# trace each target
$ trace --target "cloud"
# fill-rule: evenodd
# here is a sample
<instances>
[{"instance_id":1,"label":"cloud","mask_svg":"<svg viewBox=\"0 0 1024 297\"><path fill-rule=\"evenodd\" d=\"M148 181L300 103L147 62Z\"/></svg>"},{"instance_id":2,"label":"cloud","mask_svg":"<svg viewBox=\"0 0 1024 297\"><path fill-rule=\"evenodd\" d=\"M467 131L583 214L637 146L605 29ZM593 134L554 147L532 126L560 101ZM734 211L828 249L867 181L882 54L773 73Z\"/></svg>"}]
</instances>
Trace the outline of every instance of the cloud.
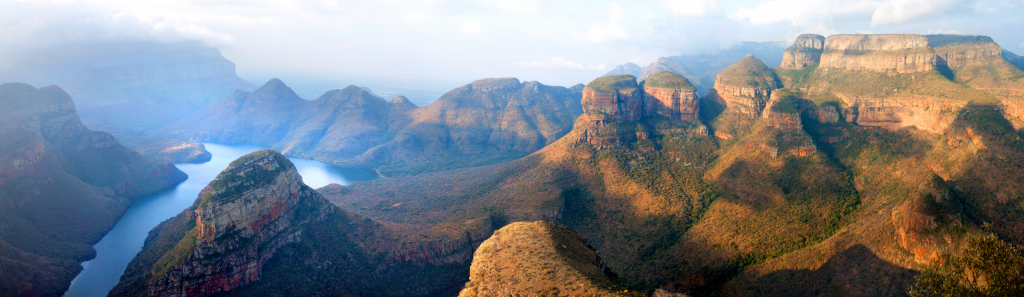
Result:
<instances>
[{"instance_id":1,"label":"cloud","mask_svg":"<svg viewBox=\"0 0 1024 297\"><path fill-rule=\"evenodd\" d=\"M966 0L889 0L876 8L872 16L871 26L900 24L926 16L943 13L947 13L952 12L958 9L965 9L968 11L973 11L971 5L976 1Z\"/></svg>"},{"instance_id":2,"label":"cloud","mask_svg":"<svg viewBox=\"0 0 1024 297\"><path fill-rule=\"evenodd\" d=\"M460 29L463 31L471 33L479 33L482 29L480 25L475 22L471 20L468 20Z\"/></svg>"},{"instance_id":3,"label":"cloud","mask_svg":"<svg viewBox=\"0 0 1024 297\"><path fill-rule=\"evenodd\" d=\"M673 15L688 16L704 16L718 10L718 6L717 1L713 0L662 0L662 5L668 9Z\"/></svg>"},{"instance_id":4,"label":"cloud","mask_svg":"<svg viewBox=\"0 0 1024 297\"><path fill-rule=\"evenodd\" d=\"M415 14L408 14L402 18L406 21L413 22L422 21L426 19L426 15L422 13L417 13Z\"/></svg>"},{"instance_id":5,"label":"cloud","mask_svg":"<svg viewBox=\"0 0 1024 297\"><path fill-rule=\"evenodd\" d=\"M927 34L961 34L961 32L957 30L934 29L933 29L929 29L926 33Z\"/></svg>"},{"instance_id":6,"label":"cloud","mask_svg":"<svg viewBox=\"0 0 1024 297\"><path fill-rule=\"evenodd\" d=\"M533 12L537 11L537 2L533 0L496 0L498 8L506 11L515 12Z\"/></svg>"},{"instance_id":7,"label":"cloud","mask_svg":"<svg viewBox=\"0 0 1024 297\"><path fill-rule=\"evenodd\" d=\"M206 26L181 20L168 19L158 15L154 16L127 12L98 11L75 5L64 6L36 5L6 5L1 8L18 8L0 12L0 44L35 46L66 42L83 41L143 40L161 42L174 42L186 40L203 40L214 46L231 46L235 41L231 35L215 31Z\"/></svg>"},{"instance_id":8,"label":"cloud","mask_svg":"<svg viewBox=\"0 0 1024 297\"><path fill-rule=\"evenodd\" d=\"M880 3L876 1L860 1L820 0L777 0L759 4L755 9L743 8L739 9L729 17L733 19L747 19L753 25L763 25L787 22L795 26L811 26L831 21L836 16L843 17L871 13Z\"/></svg>"},{"instance_id":9,"label":"cloud","mask_svg":"<svg viewBox=\"0 0 1024 297\"><path fill-rule=\"evenodd\" d=\"M514 64L517 66L550 67L557 68L578 69L585 70L605 71L607 65L601 64L596 65L592 64L584 65L580 63L573 62L568 60L563 57L555 57L545 61L520 62Z\"/></svg>"},{"instance_id":10,"label":"cloud","mask_svg":"<svg viewBox=\"0 0 1024 297\"><path fill-rule=\"evenodd\" d=\"M330 0L332 1L324 1L323 3L326 8L332 10L337 10L341 8L341 6L338 1L334 0Z\"/></svg>"},{"instance_id":11,"label":"cloud","mask_svg":"<svg viewBox=\"0 0 1024 297\"><path fill-rule=\"evenodd\" d=\"M603 23L593 26L590 30L587 39L587 41L594 43L599 43L617 40L624 40L629 38L625 28L619 23L625 18L625 14L621 6L615 2L609 3L607 14L608 14L609 23Z\"/></svg>"},{"instance_id":12,"label":"cloud","mask_svg":"<svg viewBox=\"0 0 1024 297\"><path fill-rule=\"evenodd\" d=\"M1024 48L1024 42L1022 42L1019 46L1019 48Z\"/></svg>"}]
</instances>

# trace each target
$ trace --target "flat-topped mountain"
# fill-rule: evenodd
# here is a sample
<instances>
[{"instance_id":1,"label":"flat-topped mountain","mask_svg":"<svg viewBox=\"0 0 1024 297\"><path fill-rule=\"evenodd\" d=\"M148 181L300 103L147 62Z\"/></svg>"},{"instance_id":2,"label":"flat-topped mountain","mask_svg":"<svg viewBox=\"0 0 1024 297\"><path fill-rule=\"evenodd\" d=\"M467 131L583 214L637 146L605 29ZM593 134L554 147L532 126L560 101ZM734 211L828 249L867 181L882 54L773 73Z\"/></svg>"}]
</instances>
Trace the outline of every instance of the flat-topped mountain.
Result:
<instances>
[{"instance_id":1,"label":"flat-topped mountain","mask_svg":"<svg viewBox=\"0 0 1024 297\"><path fill-rule=\"evenodd\" d=\"M586 239L570 229L548 222L517 222L496 230L492 236L482 243L474 254L469 280L458 296L551 295L590 296L633 296L617 285L617 276L602 260Z\"/></svg>"},{"instance_id":2,"label":"flat-topped mountain","mask_svg":"<svg viewBox=\"0 0 1024 297\"><path fill-rule=\"evenodd\" d=\"M191 116L160 130L156 134L176 139L255 144L271 146L290 156L308 158L345 165L378 167L386 174L403 174L489 164L523 156L543 147L569 131L576 116L580 115L579 98L582 86L569 88L547 86L536 82L520 82L514 78L480 80L451 91L429 106L417 107L402 96L388 102L354 86L328 92L315 100L305 102L279 80L274 79L253 93L237 92L204 108Z\"/></svg>"},{"instance_id":3,"label":"flat-topped mountain","mask_svg":"<svg viewBox=\"0 0 1024 297\"><path fill-rule=\"evenodd\" d=\"M32 51L17 58L17 63L6 69L0 69L0 82L21 82L39 86L59 85L75 98L79 112L84 123L91 127L111 131L130 129L156 128L174 121L201 108L207 104L230 94L236 89L252 90L253 86L236 75L234 64L222 56L219 50L196 41L169 44L150 42L82 43L64 44Z\"/></svg>"},{"instance_id":4,"label":"flat-topped mountain","mask_svg":"<svg viewBox=\"0 0 1024 297\"><path fill-rule=\"evenodd\" d=\"M80 263L95 256L93 245L111 228L134 198L150 194L184 180L187 176L171 164L154 161L124 147L110 134L90 130L82 125L70 96L57 86L36 88L26 84L11 83L0 85L0 135L0 214L0 265L0 295L56 296L63 293L81 269Z\"/></svg>"}]
</instances>

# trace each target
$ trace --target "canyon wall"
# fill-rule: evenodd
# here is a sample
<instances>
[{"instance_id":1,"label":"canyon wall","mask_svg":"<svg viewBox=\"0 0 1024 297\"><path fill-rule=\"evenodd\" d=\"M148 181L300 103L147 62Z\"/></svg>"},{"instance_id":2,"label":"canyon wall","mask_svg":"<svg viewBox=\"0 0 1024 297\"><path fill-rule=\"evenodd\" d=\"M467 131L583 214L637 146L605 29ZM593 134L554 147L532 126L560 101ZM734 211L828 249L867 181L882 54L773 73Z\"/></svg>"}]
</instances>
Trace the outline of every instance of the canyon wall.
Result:
<instances>
[{"instance_id":1,"label":"canyon wall","mask_svg":"<svg viewBox=\"0 0 1024 297\"><path fill-rule=\"evenodd\" d=\"M936 59L935 50L930 47L928 39L924 36L905 34L854 35L841 34L829 36L825 41L824 50L821 57L820 67L850 70L860 70L880 72L893 71L900 73L907 73L931 71L936 69Z\"/></svg>"},{"instance_id":2,"label":"canyon wall","mask_svg":"<svg viewBox=\"0 0 1024 297\"><path fill-rule=\"evenodd\" d=\"M780 67L784 69L793 69L798 70L819 62L824 49L825 37L815 34L802 34L795 40L794 44L783 53L783 59Z\"/></svg>"},{"instance_id":3,"label":"canyon wall","mask_svg":"<svg viewBox=\"0 0 1024 297\"><path fill-rule=\"evenodd\" d=\"M696 121L699 115L699 108L698 95L695 87L689 83L688 79L682 76L672 72L660 72L651 76L643 83L644 111L645 116L659 114L669 118L678 119L685 121Z\"/></svg>"}]
</instances>

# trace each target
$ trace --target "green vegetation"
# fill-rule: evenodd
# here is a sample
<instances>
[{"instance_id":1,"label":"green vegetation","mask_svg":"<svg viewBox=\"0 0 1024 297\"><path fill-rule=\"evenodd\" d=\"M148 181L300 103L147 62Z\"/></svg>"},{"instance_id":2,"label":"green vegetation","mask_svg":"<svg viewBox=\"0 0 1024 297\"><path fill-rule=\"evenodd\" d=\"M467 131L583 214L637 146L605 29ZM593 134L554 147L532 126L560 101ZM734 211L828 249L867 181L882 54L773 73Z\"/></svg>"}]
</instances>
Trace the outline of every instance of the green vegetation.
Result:
<instances>
[{"instance_id":1,"label":"green vegetation","mask_svg":"<svg viewBox=\"0 0 1024 297\"><path fill-rule=\"evenodd\" d=\"M264 149L241 157L230 163L227 169L220 173L209 185L205 196L201 198L200 207L212 202L220 203L233 201L246 191L272 182L282 172L294 169L294 165L285 157L273 149ZM277 164L277 168L270 170L262 164L254 163L254 159L269 158L274 160L270 161Z\"/></svg>"},{"instance_id":2,"label":"green vegetation","mask_svg":"<svg viewBox=\"0 0 1024 297\"><path fill-rule=\"evenodd\" d=\"M778 97L778 101L773 104L771 108L771 111L779 113L798 113L799 109L796 107L795 100L797 100L796 96L792 92L787 89L783 88L784 89L778 89L773 91L773 97Z\"/></svg>"},{"instance_id":3,"label":"green vegetation","mask_svg":"<svg viewBox=\"0 0 1024 297\"><path fill-rule=\"evenodd\" d=\"M910 289L909 294L915 297L938 296L1020 296L1024 295L1024 250L1019 246L1003 241L993 235L977 236L969 238L965 247L960 252L942 255L935 263L922 272L914 286Z\"/></svg>"},{"instance_id":4,"label":"green vegetation","mask_svg":"<svg viewBox=\"0 0 1024 297\"><path fill-rule=\"evenodd\" d=\"M695 88L688 79L676 73L667 71L661 71L647 78L643 83L645 87L652 87L676 89L691 90L695 90Z\"/></svg>"},{"instance_id":5,"label":"green vegetation","mask_svg":"<svg viewBox=\"0 0 1024 297\"><path fill-rule=\"evenodd\" d=\"M622 93L631 93L638 89L635 76L627 74L622 74L620 75L613 75L600 77L587 84L586 87L602 92L609 93L613 93L617 92Z\"/></svg>"},{"instance_id":6,"label":"green vegetation","mask_svg":"<svg viewBox=\"0 0 1024 297\"><path fill-rule=\"evenodd\" d=\"M747 56L724 70L718 76L724 84L732 86L746 86L773 89L781 87L781 84L776 76L775 72L754 56Z\"/></svg>"}]
</instances>

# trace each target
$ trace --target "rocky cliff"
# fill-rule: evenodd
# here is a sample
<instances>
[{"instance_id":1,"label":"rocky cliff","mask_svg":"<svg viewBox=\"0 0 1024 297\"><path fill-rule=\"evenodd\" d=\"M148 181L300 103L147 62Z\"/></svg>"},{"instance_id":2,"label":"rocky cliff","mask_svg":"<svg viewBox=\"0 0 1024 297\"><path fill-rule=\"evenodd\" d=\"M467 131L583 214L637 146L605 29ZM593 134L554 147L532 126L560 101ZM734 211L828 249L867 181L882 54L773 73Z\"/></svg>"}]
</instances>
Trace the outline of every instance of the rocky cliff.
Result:
<instances>
[{"instance_id":1,"label":"rocky cliff","mask_svg":"<svg viewBox=\"0 0 1024 297\"><path fill-rule=\"evenodd\" d=\"M301 178L290 161L279 153L271 150L263 150L245 156L234 161L211 182L200 194L195 205L187 210L189 217L194 218L195 227L177 244L184 250L175 250L175 254L164 255L163 267L155 267L149 291L149 296L207 296L231 290L259 279L263 268L279 248L288 243L301 240L303 226L312 222L321 221L336 208L302 183Z\"/></svg>"},{"instance_id":2,"label":"rocky cliff","mask_svg":"<svg viewBox=\"0 0 1024 297\"><path fill-rule=\"evenodd\" d=\"M13 57L17 61L12 67L0 72L0 82L21 82L36 85L59 85L75 98L83 121L91 127L104 130L154 128L174 121L216 100L226 96L236 89L252 90L253 86L235 75L235 65L223 57L220 51L196 41L166 44L153 42L106 42L61 44L46 48L39 49Z\"/></svg>"},{"instance_id":3,"label":"rocky cliff","mask_svg":"<svg viewBox=\"0 0 1024 297\"><path fill-rule=\"evenodd\" d=\"M636 82L636 78L632 75L615 75L601 77L591 82L584 88L582 101L583 109L583 120L591 125L598 126L608 123L635 121L641 118L643 114L643 94Z\"/></svg>"},{"instance_id":4,"label":"rocky cliff","mask_svg":"<svg viewBox=\"0 0 1024 297\"><path fill-rule=\"evenodd\" d=\"M36 133L60 151L60 158L63 169L89 184L112 189L119 195L132 198L150 194L187 178L185 174L170 164L158 163L124 147L112 136L108 133L90 130L83 125L77 114L74 103L69 95L57 86L49 86L37 89L29 85L17 83L0 84L0 104L10 107L0 110L0 121L26 128Z\"/></svg>"},{"instance_id":5,"label":"rocky cliff","mask_svg":"<svg viewBox=\"0 0 1024 297\"><path fill-rule=\"evenodd\" d=\"M651 76L642 84L644 101L644 112L647 117L655 114L659 114L672 119L679 119L685 121L695 121L699 116L699 104L696 89L687 78L673 72L662 71Z\"/></svg>"},{"instance_id":6,"label":"rocky cliff","mask_svg":"<svg viewBox=\"0 0 1024 297\"><path fill-rule=\"evenodd\" d=\"M815 34L802 34L795 40L794 44L783 53L783 59L780 67L784 69L803 69L808 66L819 63L824 49L825 39L823 36Z\"/></svg>"},{"instance_id":7,"label":"rocky cliff","mask_svg":"<svg viewBox=\"0 0 1024 297\"><path fill-rule=\"evenodd\" d=\"M617 284L617 276L603 261L587 240L572 230L552 223L542 222L517 222L499 229L476 250L470 272L470 279L458 296L524 296L537 295L602 296L632 296Z\"/></svg>"},{"instance_id":8,"label":"rocky cliff","mask_svg":"<svg viewBox=\"0 0 1024 297\"><path fill-rule=\"evenodd\" d=\"M749 55L738 62L728 67L717 76L714 87L721 103L725 105L727 111L734 111L751 116L759 116L766 102L770 97L773 90L781 87L773 71L753 55Z\"/></svg>"},{"instance_id":9,"label":"rocky cliff","mask_svg":"<svg viewBox=\"0 0 1024 297\"><path fill-rule=\"evenodd\" d=\"M924 36L905 34L853 35L840 34L830 36L825 40L824 51L821 56L820 67L841 69L854 71L859 70L881 72L892 71L898 73L926 72L936 69L936 59L935 50L929 46L929 40Z\"/></svg>"}]
</instances>

